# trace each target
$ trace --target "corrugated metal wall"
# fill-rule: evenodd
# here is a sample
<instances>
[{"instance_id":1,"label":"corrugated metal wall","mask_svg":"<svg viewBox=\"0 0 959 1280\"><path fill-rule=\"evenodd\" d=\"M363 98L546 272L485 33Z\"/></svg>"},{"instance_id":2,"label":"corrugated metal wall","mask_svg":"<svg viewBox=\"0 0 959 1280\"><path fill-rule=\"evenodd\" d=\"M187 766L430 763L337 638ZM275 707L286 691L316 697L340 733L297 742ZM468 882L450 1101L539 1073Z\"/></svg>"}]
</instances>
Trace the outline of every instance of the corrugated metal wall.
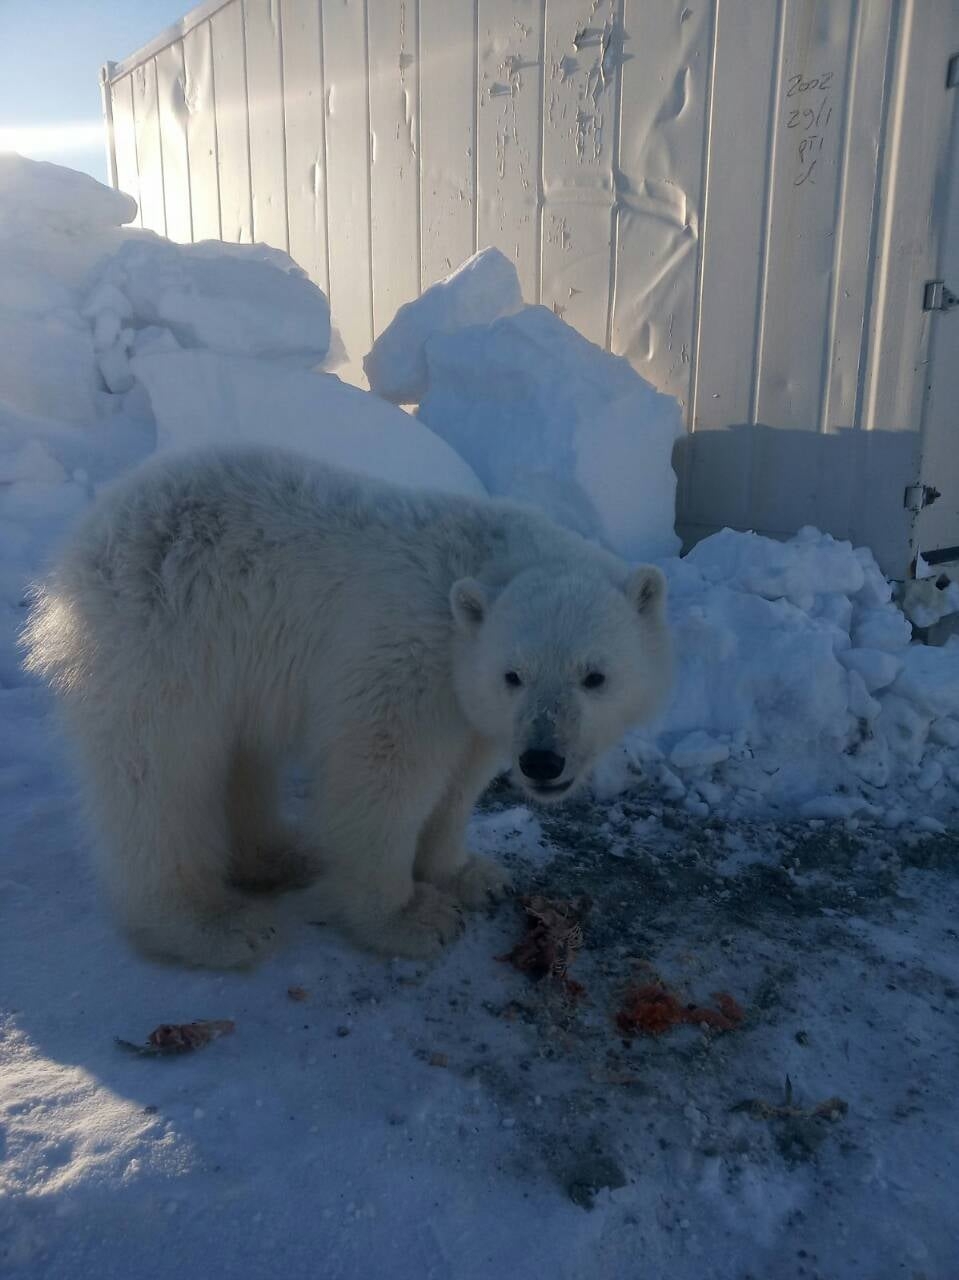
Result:
<instances>
[{"instance_id":1,"label":"corrugated metal wall","mask_svg":"<svg viewBox=\"0 0 959 1280\"><path fill-rule=\"evenodd\" d=\"M398 307L483 245L495 244L516 260L527 301L540 301L683 401L690 431L682 459L681 522L692 535L724 523L782 534L811 522L873 545L889 568L903 571L914 516L903 508L902 489L919 475L924 366L929 320L921 308L922 284L936 269L952 102L944 87L946 55L959 40L959 7L954 0L229 0L200 8L108 76L118 185L138 198L143 225L178 239L262 240L290 251L328 294L354 367Z\"/></svg>"}]
</instances>

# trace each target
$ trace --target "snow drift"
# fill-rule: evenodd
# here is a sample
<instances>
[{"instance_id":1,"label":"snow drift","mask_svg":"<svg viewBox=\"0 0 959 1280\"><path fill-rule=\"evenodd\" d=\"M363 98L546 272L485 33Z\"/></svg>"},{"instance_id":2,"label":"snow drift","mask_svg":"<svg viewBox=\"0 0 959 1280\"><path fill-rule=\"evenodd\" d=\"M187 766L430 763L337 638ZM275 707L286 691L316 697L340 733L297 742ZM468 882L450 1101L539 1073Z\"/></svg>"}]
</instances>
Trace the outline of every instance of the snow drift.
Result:
<instances>
[{"instance_id":1,"label":"snow drift","mask_svg":"<svg viewBox=\"0 0 959 1280\"><path fill-rule=\"evenodd\" d=\"M134 214L131 200L69 170L5 156L0 159L0 428L0 609L0 697L14 722L23 684L14 649L25 584L39 573L54 541L102 484L154 451L231 440L280 443L399 482L524 498L632 559L657 557L669 577L678 660L675 697L655 730L633 734L601 764L595 786L607 796L642 781L694 813L784 813L932 829L954 820L959 779L959 639L937 649L919 645L870 553L808 528L787 543L727 530L703 541L683 560L674 555L672 446L680 424L676 403L653 390L625 363L588 343L549 311L522 305L514 272L502 254L482 253L442 285L401 310L366 362L375 386L398 400L417 395L418 418L314 368L330 344L327 300L285 254L262 246L178 245L121 225Z\"/></svg>"}]
</instances>

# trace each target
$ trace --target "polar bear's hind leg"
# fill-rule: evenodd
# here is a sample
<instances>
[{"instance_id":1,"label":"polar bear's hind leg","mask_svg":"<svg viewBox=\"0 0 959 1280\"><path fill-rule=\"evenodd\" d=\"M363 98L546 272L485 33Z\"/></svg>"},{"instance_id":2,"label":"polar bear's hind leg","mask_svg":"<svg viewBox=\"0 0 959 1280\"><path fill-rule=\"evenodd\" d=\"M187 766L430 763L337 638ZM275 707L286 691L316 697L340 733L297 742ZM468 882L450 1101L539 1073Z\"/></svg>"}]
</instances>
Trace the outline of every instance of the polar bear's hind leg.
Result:
<instances>
[{"instance_id":1,"label":"polar bear's hind leg","mask_svg":"<svg viewBox=\"0 0 959 1280\"><path fill-rule=\"evenodd\" d=\"M143 951L152 956L212 968L246 967L256 962L271 947L278 929L267 904L241 893L227 884L232 849L224 795L225 773L213 743L194 743L195 750L182 750L183 736L162 723L155 725L149 744L110 726L99 742L79 732L81 756L86 766L91 817L100 834L98 845L102 874L124 930Z\"/></svg>"}]
</instances>

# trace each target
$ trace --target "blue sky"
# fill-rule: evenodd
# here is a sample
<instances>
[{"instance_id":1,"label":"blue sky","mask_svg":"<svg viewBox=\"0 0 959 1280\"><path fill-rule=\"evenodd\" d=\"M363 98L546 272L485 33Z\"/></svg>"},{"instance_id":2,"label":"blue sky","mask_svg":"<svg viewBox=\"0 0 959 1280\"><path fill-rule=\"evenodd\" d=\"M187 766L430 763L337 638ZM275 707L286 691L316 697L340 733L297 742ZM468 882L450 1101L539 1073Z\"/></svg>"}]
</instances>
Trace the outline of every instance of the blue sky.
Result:
<instances>
[{"instance_id":1,"label":"blue sky","mask_svg":"<svg viewBox=\"0 0 959 1280\"><path fill-rule=\"evenodd\" d=\"M195 6L195 0L0 0L0 148L82 169L105 181L106 169L98 78L100 65L108 60L121 61Z\"/></svg>"}]
</instances>

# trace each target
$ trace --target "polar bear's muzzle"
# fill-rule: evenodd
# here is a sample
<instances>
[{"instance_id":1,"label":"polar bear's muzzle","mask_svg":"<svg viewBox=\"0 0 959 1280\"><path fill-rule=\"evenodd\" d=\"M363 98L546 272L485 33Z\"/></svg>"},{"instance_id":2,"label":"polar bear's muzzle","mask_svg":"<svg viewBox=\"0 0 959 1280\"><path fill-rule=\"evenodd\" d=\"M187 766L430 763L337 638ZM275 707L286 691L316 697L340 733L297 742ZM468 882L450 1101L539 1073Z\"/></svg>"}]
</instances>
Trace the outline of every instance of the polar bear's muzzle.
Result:
<instances>
[{"instance_id":1,"label":"polar bear's muzzle","mask_svg":"<svg viewBox=\"0 0 959 1280\"><path fill-rule=\"evenodd\" d=\"M529 748L520 755L519 760L520 769L523 775L536 785L550 786L555 785L563 773L566 765L566 759L551 749Z\"/></svg>"},{"instance_id":2,"label":"polar bear's muzzle","mask_svg":"<svg viewBox=\"0 0 959 1280\"><path fill-rule=\"evenodd\" d=\"M527 748L518 756L518 769L524 789L540 801L557 801L569 791L576 777L564 777L568 762L566 758L551 747L538 745Z\"/></svg>"}]
</instances>

